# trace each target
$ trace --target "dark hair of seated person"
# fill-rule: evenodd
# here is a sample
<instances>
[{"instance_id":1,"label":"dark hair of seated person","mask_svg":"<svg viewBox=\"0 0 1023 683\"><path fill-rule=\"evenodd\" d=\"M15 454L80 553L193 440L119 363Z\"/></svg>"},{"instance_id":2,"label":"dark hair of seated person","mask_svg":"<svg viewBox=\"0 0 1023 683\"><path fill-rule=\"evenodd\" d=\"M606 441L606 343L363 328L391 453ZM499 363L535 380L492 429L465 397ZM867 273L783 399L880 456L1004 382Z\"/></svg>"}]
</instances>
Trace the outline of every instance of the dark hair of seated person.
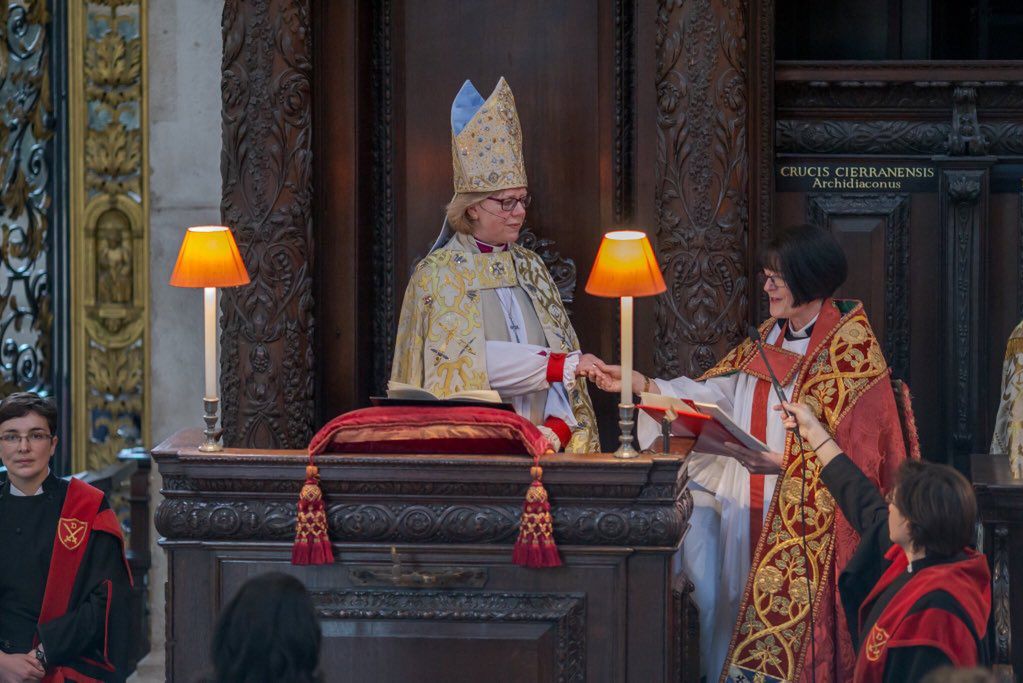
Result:
<instances>
[{"instance_id":1,"label":"dark hair of seated person","mask_svg":"<svg viewBox=\"0 0 1023 683\"><path fill-rule=\"evenodd\" d=\"M55 433L57 428L57 409L53 400L31 392L13 392L0 401L0 424L9 420L19 418L32 413L36 413L47 421L51 434Z\"/></svg>"},{"instance_id":2,"label":"dark hair of seated person","mask_svg":"<svg viewBox=\"0 0 1023 683\"><path fill-rule=\"evenodd\" d=\"M975 523L977 516L977 505L972 486L964 476L949 466L912 460L907 460L900 466L893 501L899 512L909 520L909 538L916 547L924 549L927 557L952 557L974 542Z\"/></svg>"},{"instance_id":3,"label":"dark hair of seated person","mask_svg":"<svg viewBox=\"0 0 1023 683\"><path fill-rule=\"evenodd\" d=\"M777 231L767 245L762 265L780 274L793 295L793 305L797 306L819 299L830 298L846 279L848 268L845 253L832 234L828 231L809 224L801 224L783 228Z\"/></svg>"},{"instance_id":4,"label":"dark hair of seated person","mask_svg":"<svg viewBox=\"0 0 1023 683\"><path fill-rule=\"evenodd\" d=\"M213 639L214 682L222 683L318 683L323 680L318 670L321 639L321 629L310 597L302 583L295 577L275 572L261 575L247 581L219 615Z\"/></svg>"}]
</instances>

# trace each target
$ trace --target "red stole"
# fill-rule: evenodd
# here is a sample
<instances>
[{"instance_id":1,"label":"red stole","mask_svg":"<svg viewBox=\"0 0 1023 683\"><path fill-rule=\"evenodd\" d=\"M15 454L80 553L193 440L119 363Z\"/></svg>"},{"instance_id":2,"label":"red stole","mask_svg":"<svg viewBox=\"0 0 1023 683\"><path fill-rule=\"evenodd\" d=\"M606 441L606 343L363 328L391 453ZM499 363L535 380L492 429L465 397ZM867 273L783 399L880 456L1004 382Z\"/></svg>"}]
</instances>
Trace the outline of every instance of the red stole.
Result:
<instances>
[{"instance_id":1,"label":"red stole","mask_svg":"<svg viewBox=\"0 0 1023 683\"><path fill-rule=\"evenodd\" d=\"M926 594L936 590L945 590L956 598L970 619L978 637L984 639L991 606L991 580L985 556L967 548L968 559L959 562L933 565L922 570L897 592L885 607L860 646L853 678L854 683L869 683L882 680L888 653L891 647L926 646L940 649L957 668L978 666L978 655L974 636L963 621L944 610L928 609L906 616L910 609ZM884 557L893 563L878 581L859 609L859 621L861 625L876 600L890 584L906 570L909 562L900 546L893 545Z\"/></svg>"},{"instance_id":2,"label":"red stole","mask_svg":"<svg viewBox=\"0 0 1023 683\"><path fill-rule=\"evenodd\" d=\"M60 514L38 624L44 624L67 613L74 585L92 533L96 530L114 535L122 543L122 557L124 553L121 528L112 509L98 511L104 498L101 491L72 477ZM48 669L43 683L70 681L88 683L99 680L84 675L66 666L60 666ZM114 668L107 658L107 633L104 639L104 662L88 661L93 665L113 672ZM109 621L111 585L107 579L107 617ZM125 564L130 581L130 570L125 559Z\"/></svg>"},{"instance_id":3,"label":"red stole","mask_svg":"<svg viewBox=\"0 0 1023 683\"><path fill-rule=\"evenodd\" d=\"M757 378L754 389L750 430L751 435L766 443L767 437L768 401L773 388L768 369L759 352L745 364L743 371ZM773 343L763 344L764 352L778 376L779 382L783 387L789 384L799 368L802 356L781 348L786 333L787 323L783 323L777 338ZM765 475L750 473L750 555L752 559L761 534L764 518L764 509Z\"/></svg>"}]
</instances>

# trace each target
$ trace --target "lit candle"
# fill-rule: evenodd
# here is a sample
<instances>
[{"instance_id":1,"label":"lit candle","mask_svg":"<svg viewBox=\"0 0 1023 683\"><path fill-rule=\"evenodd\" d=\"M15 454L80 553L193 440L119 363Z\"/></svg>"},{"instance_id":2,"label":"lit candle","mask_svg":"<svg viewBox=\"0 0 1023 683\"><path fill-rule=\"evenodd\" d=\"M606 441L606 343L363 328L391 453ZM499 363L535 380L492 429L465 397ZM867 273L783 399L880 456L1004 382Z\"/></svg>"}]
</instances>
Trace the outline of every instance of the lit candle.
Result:
<instances>
[{"instance_id":1,"label":"lit candle","mask_svg":"<svg viewBox=\"0 0 1023 683\"><path fill-rule=\"evenodd\" d=\"M216 345L216 287L204 287L204 329L205 351L205 398L212 399L217 398Z\"/></svg>"},{"instance_id":2,"label":"lit candle","mask_svg":"<svg viewBox=\"0 0 1023 683\"><path fill-rule=\"evenodd\" d=\"M621 363L622 375L620 404L629 405L633 404L632 373L633 351L633 296L621 296L621 303Z\"/></svg>"}]
</instances>

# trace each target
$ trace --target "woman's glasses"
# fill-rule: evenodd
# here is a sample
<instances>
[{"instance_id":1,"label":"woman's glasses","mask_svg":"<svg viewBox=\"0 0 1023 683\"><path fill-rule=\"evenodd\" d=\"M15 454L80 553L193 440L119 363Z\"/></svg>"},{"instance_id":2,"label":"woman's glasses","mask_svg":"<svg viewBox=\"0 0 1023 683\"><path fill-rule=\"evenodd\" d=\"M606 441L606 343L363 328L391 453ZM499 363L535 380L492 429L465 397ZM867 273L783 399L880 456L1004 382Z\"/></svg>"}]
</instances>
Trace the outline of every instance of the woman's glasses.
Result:
<instances>
[{"instance_id":1,"label":"woman's glasses","mask_svg":"<svg viewBox=\"0 0 1023 683\"><path fill-rule=\"evenodd\" d=\"M522 197L512 197L500 198L491 196L486 198L499 203L502 211L507 212L512 212L515 208L517 203L521 203L524 210L530 206L532 198L528 193Z\"/></svg>"},{"instance_id":2,"label":"woman's glasses","mask_svg":"<svg viewBox=\"0 0 1023 683\"><path fill-rule=\"evenodd\" d=\"M786 287L786 283L783 277L779 274L770 274L766 272L762 272L758 274L758 277L761 288L766 282L770 282L773 288L782 288Z\"/></svg>"},{"instance_id":3,"label":"woman's glasses","mask_svg":"<svg viewBox=\"0 0 1023 683\"><path fill-rule=\"evenodd\" d=\"M0 433L0 441L6 446L14 446L19 445L22 439L27 439L30 445L35 446L51 442L53 437L51 434L40 432L31 432L27 434L21 434L14 432Z\"/></svg>"}]
</instances>

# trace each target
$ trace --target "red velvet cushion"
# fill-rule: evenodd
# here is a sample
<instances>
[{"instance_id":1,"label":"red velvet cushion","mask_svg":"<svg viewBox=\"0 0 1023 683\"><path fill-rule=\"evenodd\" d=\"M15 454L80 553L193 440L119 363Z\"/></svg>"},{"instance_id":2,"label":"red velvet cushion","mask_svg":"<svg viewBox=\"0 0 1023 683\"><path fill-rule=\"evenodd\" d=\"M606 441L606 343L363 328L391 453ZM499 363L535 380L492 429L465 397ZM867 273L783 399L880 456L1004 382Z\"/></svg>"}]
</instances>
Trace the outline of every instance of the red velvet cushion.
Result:
<instances>
[{"instance_id":1,"label":"red velvet cushion","mask_svg":"<svg viewBox=\"0 0 1023 683\"><path fill-rule=\"evenodd\" d=\"M539 455L547 451L549 445L536 426L524 418L510 411L484 407L404 407L382 406L355 410L334 418L315 435L309 446L310 454L335 453L406 453Z\"/></svg>"}]
</instances>

